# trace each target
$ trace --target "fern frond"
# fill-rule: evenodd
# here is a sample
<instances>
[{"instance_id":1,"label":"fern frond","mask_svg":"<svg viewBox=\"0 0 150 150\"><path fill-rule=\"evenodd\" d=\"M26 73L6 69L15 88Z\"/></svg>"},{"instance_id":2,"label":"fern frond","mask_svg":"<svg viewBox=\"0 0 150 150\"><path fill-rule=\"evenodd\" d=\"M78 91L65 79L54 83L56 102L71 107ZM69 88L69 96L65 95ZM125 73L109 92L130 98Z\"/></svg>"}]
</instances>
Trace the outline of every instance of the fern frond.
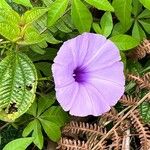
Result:
<instances>
[{"instance_id":1,"label":"fern frond","mask_svg":"<svg viewBox=\"0 0 150 150\"><path fill-rule=\"evenodd\" d=\"M144 150L149 150L150 148L150 132L148 128L146 127L145 126L141 119L140 115L138 111L139 110L136 110L134 111L130 114L128 118L130 118L132 124L136 130L136 131L139 135L139 137L141 145L141 149Z\"/></svg>"},{"instance_id":2,"label":"fern frond","mask_svg":"<svg viewBox=\"0 0 150 150\"><path fill-rule=\"evenodd\" d=\"M145 57L147 55L145 54L150 54L150 40L145 39L136 49L129 54L130 57L136 59L141 59Z\"/></svg>"},{"instance_id":3,"label":"fern frond","mask_svg":"<svg viewBox=\"0 0 150 150\"><path fill-rule=\"evenodd\" d=\"M146 79L150 76L148 75L142 77L130 74L128 74L127 77L128 80L131 80L136 82L141 89L145 89L143 88L148 89L150 89L150 84L149 80Z\"/></svg>"},{"instance_id":4,"label":"fern frond","mask_svg":"<svg viewBox=\"0 0 150 150\"><path fill-rule=\"evenodd\" d=\"M58 145L57 149L66 150L89 150L88 147L88 145L83 141L77 140L73 140L65 138L61 138L60 142L58 143L59 147Z\"/></svg>"},{"instance_id":5,"label":"fern frond","mask_svg":"<svg viewBox=\"0 0 150 150\"><path fill-rule=\"evenodd\" d=\"M83 122L78 122L80 123L76 122L73 121L71 122L66 126L64 127L63 131L64 135L66 133L78 134L80 133L84 134L84 133L89 135L93 134L101 136L102 135L106 133L106 131L101 127L96 124L91 124Z\"/></svg>"},{"instance_id":6,"label":"fern frond","mask_svg":"<svg viewBox=\"0 0 150 150\"><path fill-rule=\"evenodd\" d=\"M128 95L123 95L120 100L121 103L125 106L131 106L136 105L139 100L137 97L133 97Z\"/></svg>"}]
</instances>

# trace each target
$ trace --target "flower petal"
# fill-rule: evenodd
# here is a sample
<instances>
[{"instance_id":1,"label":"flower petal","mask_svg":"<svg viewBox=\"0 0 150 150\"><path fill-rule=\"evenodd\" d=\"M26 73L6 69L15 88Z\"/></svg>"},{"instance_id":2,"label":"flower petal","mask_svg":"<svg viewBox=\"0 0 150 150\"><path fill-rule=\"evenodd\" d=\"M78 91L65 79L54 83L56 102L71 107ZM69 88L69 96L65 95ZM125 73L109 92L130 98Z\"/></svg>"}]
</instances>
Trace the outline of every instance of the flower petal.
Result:
<instances>
[{"instance_id":1,"label":"flower petal","mask_svg":"<svg viewBox=\"0 0 150 150\"><path fill-rule=\"evenodd\" d=\"M92 115L96 116L100 115L109 110L110 110L110 108L108 104L104 101L102 95L100 95L100 93L94 88L90 85L89 84L87 85L80 85L80 87L77 96L76 94L76 98L70 110L70 114L73 115L77 116L81 116L84 117L82 116Z\"/></svg>"},{"instance_id":2,"label":"flower petal","mask_svg":"<svg viewBox=\"0 0 150 150\"><path fill-rule=\"evenodd\" d=\"M69 111L73 104L76 99L76 95L78 94L79 86L77 82L75 82L71 84L62 88L55 88L56 92L56 97L58 101L65 111Z\"/></svg>"},{"instance_id":3,"label":"flower petal","mask_svg":"<svg viewBox=\"0 0 150 150\"><path fill-rule=\"evenodd\" d=\"M65 66L55 63L52 65L53 78L54 76L55 83L55 87L65 87L65 86L74 82L74 79L72 73L73 75L73 68L72 64L69 64Z\"/></svg>"}]
</instances>

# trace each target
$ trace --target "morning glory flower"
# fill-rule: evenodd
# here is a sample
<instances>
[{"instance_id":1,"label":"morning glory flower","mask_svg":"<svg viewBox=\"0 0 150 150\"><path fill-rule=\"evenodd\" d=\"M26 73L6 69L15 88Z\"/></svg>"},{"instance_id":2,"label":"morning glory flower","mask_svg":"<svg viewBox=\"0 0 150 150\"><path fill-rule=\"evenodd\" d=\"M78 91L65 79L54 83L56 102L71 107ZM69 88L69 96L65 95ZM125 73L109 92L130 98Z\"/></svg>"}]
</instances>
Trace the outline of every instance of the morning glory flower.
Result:
<instances>
[{"instance_id":1,"label":"morning glory flower","mask_svg":"<svg viewBox=\"0 0 150 150\"><path fill-rule=\"evenodd\" d=\"M111 106L114 106L123 94L124 90L125 80L123 70L123 64L120 60L120 56L119 51L115 44L101 35L92 33L85 33L63 43L54 60L54 64L52 66L52 70L55 84L56 96L57 100L65 111L69 111L71 115L79 116L83 116L92 115L97 116L102 114L110 110Z\"/></svg>"}]
</instances>

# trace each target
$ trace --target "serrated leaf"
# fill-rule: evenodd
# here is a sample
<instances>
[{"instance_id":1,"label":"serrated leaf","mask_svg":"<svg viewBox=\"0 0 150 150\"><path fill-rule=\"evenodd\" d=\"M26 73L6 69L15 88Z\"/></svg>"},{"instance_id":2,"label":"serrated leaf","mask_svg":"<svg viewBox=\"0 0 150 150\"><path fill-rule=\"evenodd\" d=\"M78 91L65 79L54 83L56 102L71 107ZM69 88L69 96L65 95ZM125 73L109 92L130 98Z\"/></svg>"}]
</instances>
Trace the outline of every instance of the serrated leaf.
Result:
<instances>
[{"instance_id":1,"label":"serrated leaf","mask_svg":"<svg viewBox=\"0 0 150 150\"><path fill-rule=\"evenodd\" d=\"M1 0L0 3L0 8L5 9L12 10L12 9L8 3L7 4L6 0Z\"/></svg>"},{"instance_id":2,"label":"serrated leaf","mask_svg":"<svg viewBox=\"0 0 150 150\"><path fill-rule=\"evenodd\" d=\"M47 135L52 141L56 142L60 139L61 135L60 127L56 124L47 120L41 119L40 119L42 126L44 130Z\"/></svg>"},{"instance_id":3,"label":"serrated leaf","mask_svg":"<svg viewBox=\"0 0 150 150\"><path fill-rule=\"evenodd\" d=\"M117 17L118 18L125 29L127 28L129 29L131 25L131 12L132 8L131 5L132 7L131 3L132 5L132 0L113 0L113 4L112 4L114 8L115 12L115 13Z\"/></svg>"},{"instance_id":4,"label":"serrated leaf","mask_svg":"<svg viewBox=\"0 0 150 150\"><path fill-rule=\"evenodd\" d=\"M22 37L17 43L21 45L30 45L40 43L44 41L45 40L43 36L37 31L39 30L35 30L37 29L32 26L28 27L25 31L25 35L24 33L23 39Z\"/></svg>"},{"instance_id":5,"label":"serrated leaf","mask_svg":"<svg viewBox=\"0 0 150 150\"><path fill-rule=\"evenodd\" d=\"M150 10L150 0L139 0L143 5L144 7Z\"/></svg>"},{"instance_id":6,"label":"serrated leaf","mask_svg":"<svg viewBox=\"0 0 150 150\"><path fill-rule=\"evenodd\" d=\"M30 22L30 24L37 20L47 12L49 10L46 8L33 8L33 9L26 11L22 17L21 21L22 19L24 24L29 24Z\"/></svg>"},{"instance_id":7,"label":"serrated leaf","mask_svg":"<svg viewBox=\"0 0 150 150\"><path fill-rule=\"evenodd\" d=\"M4 9L0 8L0 22L9 22L9 24L15 25L19 25L20 17L18 13L17 12L6 9Z\"/></svg>"},{"instance_id":8,"label":"serrated leaf","mask_svg":"<svg viewBox=\"0 0 150 150\"><path fill-rule=\"evenodd\" d=\"M139 41L134 38L133 37L128 35L124 35L120 34L121 35L117 35L110 38L110 40L114 42L119 49L119 50L123 51L130 50L132 48L137 47L135 46L139 45Z\"/></svg>"},{"instance_id":9,"label":"serrated leaf","mask_svg":"<svg viewBox=\"0 0 150 150\"><path fill-rule=\"evenodd\" d=\"M13 52L14 53L11 53L5 58L0 62L0 117L2 120L9 121L13 121L24 113L26 112L33 102L35 97L35 93L37 85L37 75L36 70L32 62L25 54Z\"/></svg>"},{"instance_id":10,"label":"serrated leaf","mask_svg":"<svg viewBox=\"0 0 150 150\"><path fill-rule=\"evenodd\" d=\"M19 27L15 26L17 25L12 25L6 22L0 22L0 34L7 39L11 41L14 41L19 38L20 31Z\"/></svg>"},{"instance_id":11,"label":"serrated leaf","mask_svg":"<svg viewBox=\"0 0 150 150\"><path fill-rule=\"evenodd\" d=\"M110 35L113 28L113 24L112 17L110 12L105 12L101 19L100 23L102 31L102 34L106 37L108 37Z\"/></svg>"},{"instance_id":12,"label":"serrated leaf","mask_svg":"<svg viewBox=\"0 0 150 150\"><path fill-rule=\"evenodd\" d=\"M47 120L51 122L53 122L59 126L61 127L65 125L64 124L69 120L69 118L66 112L64 112L62 108L59 106L53 106L51 107L43 113L40 117L45 120Z\"/></svg>"},{"instance_id":13,"label":"serrated leaf","mask_svg":"<svg viewBox=\"0 0 150 150\"><path fill-rule=\"evenodd\" d=\"M145 123L150 123L150 103L148 102L143 102L140 107L141 114L143 119Z\"/></svg>"},{"instance_id":14,"label":"serrated leaf","mask_svg":"<svg viewBox=\"0 0 150 150\"><path fill-rule=\"evenodd\" d=\"M136 21L135 21L132 32L132 36L139 41L143 40L146 36L144 31L143 30L140 26L138 22Z\"/></svg>"},{"instance_id":15,"label":"serrated leaf","mask_svg":"<svg viewBox=\"0 0 150 150\"><path fill-rule=\"evenodd\" d=\"M100 10L109 11L114 11L113 7L111 5L108 0L85 0L85 1L96 8Z\"/></svg>"},{"instance_id":16,"label":"serrated leaf","mask_svg":"<svg viewBox=\"0 0 150 150\"><path fill-rule=\"evenodd\" d=\"M52 26L52 24L53 26L55 22L62 16L66 9L68 5L68 2L70 1L66 0L57 0L55 1L50 5L48 13L48 27Z\"/></svg>"},{"instance_id":17,"label":"serrated leaf","mask_svg":"<svg viewBox=\"0 0 150 150\"><path fill-rule=\"evenodd\" d=\"M11 0L14 2L18 4L20 4L26 7L31 7L32 8L33 7L30 1L31 0Z\"/></svg>"},{"instance_id":18,"label":"serrated leaf","mask_svg":"<svg viewBox=\"0 0 150 150\"><path fill-rule=\"evenodd\" d=\"M92 21L92 16L90 12L86 6L79 0L72 0L72 6L71 15L73 22L75 26L79 31L80 33L85 32L89 32L91 27Z\"/></svg>"},{"instance_id":19,"label":"serrated leaf","mask_svg":"<svg viewBox=\"0 0 150 150\"><path fill-rule=\"evenodd\" d=\"M20 138L13 141L12 141L6 145L3 149L4 150L24 150L33 142L33 138L29 137L27 138Z\"/></svg>"}]
</instances>

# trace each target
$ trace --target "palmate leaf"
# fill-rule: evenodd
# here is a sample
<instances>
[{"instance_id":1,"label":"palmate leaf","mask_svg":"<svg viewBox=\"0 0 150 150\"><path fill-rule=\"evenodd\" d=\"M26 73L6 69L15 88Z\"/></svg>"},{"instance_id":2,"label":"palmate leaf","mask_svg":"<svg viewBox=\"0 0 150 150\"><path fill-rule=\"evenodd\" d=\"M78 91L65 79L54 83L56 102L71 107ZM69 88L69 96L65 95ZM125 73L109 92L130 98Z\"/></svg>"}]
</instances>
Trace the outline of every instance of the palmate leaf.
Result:
<instances>
[{"instance_id":1,"label":"palmate leaf","mask_svg":"<svg viewBox=\"0 0 150 150\"><path fill-rule=\"evenodd\" d=\"M35 97L35 93L37 85L37 75L36 70L32 62L31 61L25 54L13 52L14 53L11 53L5 58L0 62L0 119L6 121L10 122L13 121L24 113L26 112L33 102Z\"/></svg>"}]
</instances>

